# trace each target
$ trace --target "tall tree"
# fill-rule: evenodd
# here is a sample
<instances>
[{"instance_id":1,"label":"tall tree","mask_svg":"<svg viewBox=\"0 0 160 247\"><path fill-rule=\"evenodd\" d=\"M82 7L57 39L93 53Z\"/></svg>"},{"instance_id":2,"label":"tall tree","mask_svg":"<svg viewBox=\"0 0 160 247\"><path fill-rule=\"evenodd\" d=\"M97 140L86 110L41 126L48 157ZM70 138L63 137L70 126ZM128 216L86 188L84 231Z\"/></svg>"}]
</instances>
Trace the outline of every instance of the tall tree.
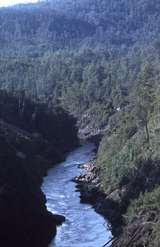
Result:
<instances>
[{"instance_id":1,"label":"tall tree","mask_svg":"<svg viewBox=\"0 0 160 247\"><path fill-rule=\"evenodd\" d=\"M152 78L150 67L147 65L145 65L140 74L138 79L138 83L135 89L135 93L134 97L135 103L135 113L138 123L139 124L145 127L146 134L146 138L148 143L150 142L150 136L149 132L148 123L149 121L154 108L154 102L155 98L154 91L154 84L151 78Z\"/></svg>"}]
</instances>

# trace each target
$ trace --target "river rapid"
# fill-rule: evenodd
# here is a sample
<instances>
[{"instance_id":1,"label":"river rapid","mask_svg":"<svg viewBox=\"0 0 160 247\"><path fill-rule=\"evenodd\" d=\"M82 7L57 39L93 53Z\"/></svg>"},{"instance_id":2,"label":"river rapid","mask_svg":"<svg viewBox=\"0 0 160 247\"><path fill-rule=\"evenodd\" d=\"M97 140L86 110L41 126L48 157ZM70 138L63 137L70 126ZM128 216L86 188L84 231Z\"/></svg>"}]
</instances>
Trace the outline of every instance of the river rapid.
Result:
<instances>
[{"instance_id":1,"label":"river rapid","mask_svg":"<svg viewBox=\"0 0 160 247\"><path fill-rule=\"evenodd\" d=\"M66 219L65 223L57 229L57 234L55 239L50 243L49 247L101 247L112 237L111 233L108 228L106 220L100 215L96 213L92 206L88 204L84 204L80 203L80 193L76 191L76 184L72 180L75 176L79 175L84 171L79 168L79 164L87 162L94 158L95 154L95 146L92 144L86 144L81 147L76 149L67 156L65 161L61 163L56 165L51 169L49 170L47 175L44 179L42 189L46 197L47 201L47 209L53 213L64 215Z\"/></svg>"}]
</instances>

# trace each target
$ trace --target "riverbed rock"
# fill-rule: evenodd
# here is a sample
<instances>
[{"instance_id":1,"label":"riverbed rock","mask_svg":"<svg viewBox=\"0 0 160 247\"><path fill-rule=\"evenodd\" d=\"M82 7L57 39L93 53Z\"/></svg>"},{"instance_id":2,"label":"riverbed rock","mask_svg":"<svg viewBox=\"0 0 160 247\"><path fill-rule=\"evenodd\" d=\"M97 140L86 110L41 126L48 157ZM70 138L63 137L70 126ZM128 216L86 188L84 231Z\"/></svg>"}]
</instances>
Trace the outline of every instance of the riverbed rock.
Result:
<instances>
[{"instance_id":1,"label":"riverbed rock","mask_svg":"<svg viewBox=\"0 0 160 247\"><path fill-rule=\"evenodd\" d=\"M53 215L54 223L55 221L56 225L60 225L66 221L64 220L66 220L64 216L56 214Z\"/></svg>"}]
</instances>

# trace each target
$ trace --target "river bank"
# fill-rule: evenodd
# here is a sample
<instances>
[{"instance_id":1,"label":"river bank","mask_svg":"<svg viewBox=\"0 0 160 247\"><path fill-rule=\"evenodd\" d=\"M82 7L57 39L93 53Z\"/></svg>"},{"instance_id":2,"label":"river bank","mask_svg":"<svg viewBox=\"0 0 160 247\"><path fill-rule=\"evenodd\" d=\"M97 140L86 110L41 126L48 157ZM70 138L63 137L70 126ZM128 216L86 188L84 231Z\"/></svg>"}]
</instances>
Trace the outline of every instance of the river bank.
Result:
<instances>
[{"instance_id":1,"label":"river bank","mask_svg":"<svg viewBox=\"0 0 160 247\"><path fill-rule=\"evenodd\" d=\"M120 225L121 227L123 221L122 216L122 212L120 208L119 204L115 199L117 195L116 194L116 193L108 195L107 193L102 190L100 181L99 176L99 172L95 164L91 162L83 165L81 167L85 170L80 176L76 176L73 181L77 184L76 186L78 191L80 191L80 196L82 204L83 203L90 203L94 208L96 212L102 215L110 222L113 235L117 235L120 231Z\"/></svg>"}]
</instances>

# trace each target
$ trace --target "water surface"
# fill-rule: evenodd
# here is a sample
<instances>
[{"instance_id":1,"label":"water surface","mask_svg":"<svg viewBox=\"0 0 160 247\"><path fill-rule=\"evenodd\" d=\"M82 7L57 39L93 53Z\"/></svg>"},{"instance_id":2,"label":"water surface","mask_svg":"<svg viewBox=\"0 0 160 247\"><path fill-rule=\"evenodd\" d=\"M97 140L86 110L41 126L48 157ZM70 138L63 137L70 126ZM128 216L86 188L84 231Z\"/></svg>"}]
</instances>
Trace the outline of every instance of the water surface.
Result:
<instances>
[{"instance_id":1,"label":"water surface","mask_svg":"<svg viewBox=\"0 0 160 247\"><path fill-rule=\"evenodd\" d=\"M44 179L42 189L46 196L47 200L47 206L48 210L54 213L63 214L66 218L66 222L62 226L58 227L57 234L56 238L52 241L49 247L102 247L111 237L111 233L108 229L106 220L100 215L95 212L91 205L85 204L80 203L80 193L76 192L75 183L70 180L83 172L82 169L78 168L79 164L90 161L95 156L94 149L94 144L87 144L72 152L68 155L65 161L55 166L49 170L48 175Z\"/></svg>"}]
</instances>

